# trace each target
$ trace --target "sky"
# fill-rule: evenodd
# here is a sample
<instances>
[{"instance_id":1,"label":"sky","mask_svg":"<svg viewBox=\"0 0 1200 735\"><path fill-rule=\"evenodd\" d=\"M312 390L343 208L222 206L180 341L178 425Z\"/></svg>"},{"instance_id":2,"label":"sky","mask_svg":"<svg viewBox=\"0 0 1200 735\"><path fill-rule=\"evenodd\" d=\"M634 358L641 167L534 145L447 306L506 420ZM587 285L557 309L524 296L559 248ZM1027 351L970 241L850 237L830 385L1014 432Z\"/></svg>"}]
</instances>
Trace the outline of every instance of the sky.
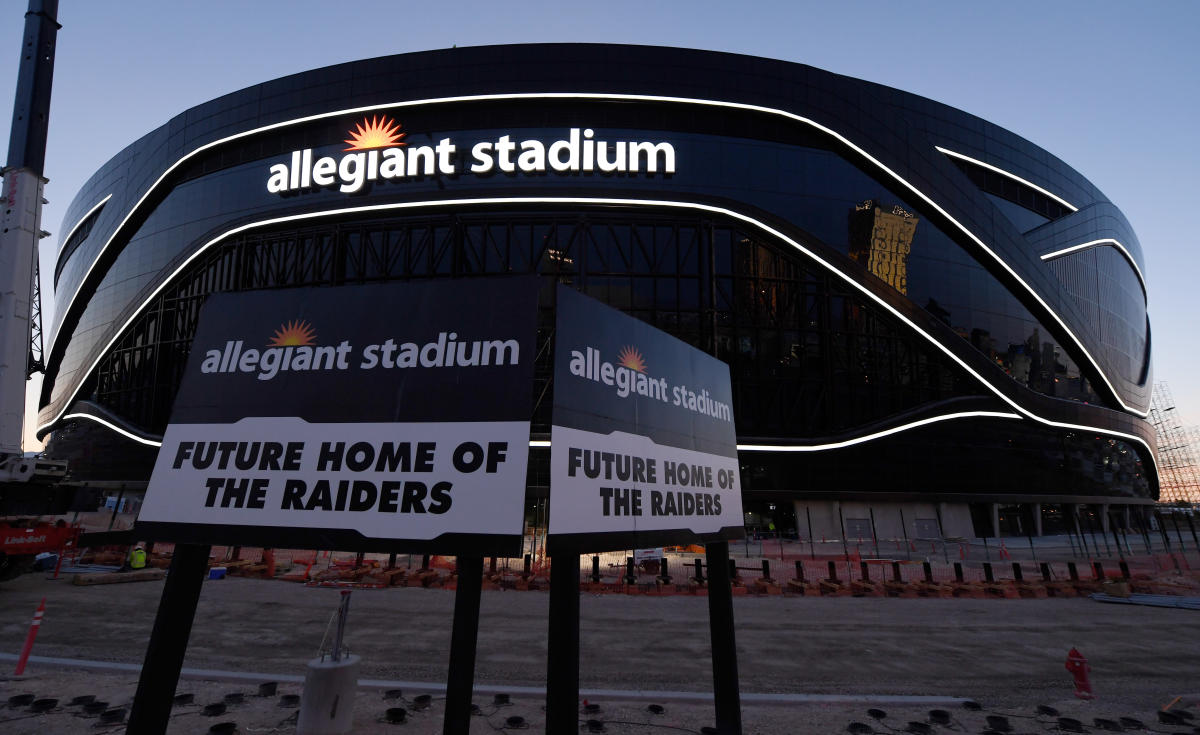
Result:
<instances>
[{"instance_id":1,"label":"sky","mask_svg":"<svg viewBox=\"0 0 1200 735\"><path fill-rule=\"evenodd\" d=\"M799 0L716 2L707 0L582 3L536 1L415 3L375 0L353 2L208 0L202 3L60 1L58 44L45 175L48 179L42 228L53 234L41 243L43 323L53 324L52 274L66 207L90 175L125 146L192 106L247 86L297 72L356 59L457 46L541 42L596 42L663 45L742 53L802 63L923 95L987 119L1045 148L1086 176L1126 214L1138 235L1145 255L1155 381L1167 380L1185 423L1200 423L1200 342L1197 338L1200 264L1196 243L1200 156L1195 133L1200 112L1200 48L1194 36L1200 25L1200 2L1181 0L1134 3L1099 0L976 2L810 2ZM0 102L13 99L26 0L0 0ZM27 424L32 424L39 381L31 381Z\"/></svg>"}]
</instances>

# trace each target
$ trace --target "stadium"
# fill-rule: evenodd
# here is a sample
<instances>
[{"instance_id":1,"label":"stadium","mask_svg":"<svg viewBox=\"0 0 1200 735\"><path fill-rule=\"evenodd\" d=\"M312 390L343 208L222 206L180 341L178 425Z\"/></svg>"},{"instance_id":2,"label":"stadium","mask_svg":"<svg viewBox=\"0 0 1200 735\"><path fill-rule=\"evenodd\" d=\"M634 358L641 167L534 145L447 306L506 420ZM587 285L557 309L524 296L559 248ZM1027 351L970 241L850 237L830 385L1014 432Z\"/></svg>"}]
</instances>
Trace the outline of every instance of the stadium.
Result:
<instances>
[{"instance_id":1,"label":"stadium","mask_svg":"<svg viewBox=\"0 0 1200 735\"><path fill-rule=\"evenodd\" d=\"M1150 332L1141 247L1124 215L1095 186L1053 155L983 119L906 92L792 63L696 50L591 44L448 48L353 62L277 79L200 104L136 141L93 175L67 210L54 267L55 313L37 424L49 456L69 460L72 480L99 488L144 489L168 420L205 297L214 292L537 274L542 285L526 510L530 524L544 523L548 480L555 285L563 282L729 363L747 526L809 539L1028 536L1136 525L1159 494L1152 425L1146 420L1151 397ZM472 349L464 341L449 353L468 360ZM233 369L222 353L214 367Z\"/></svg>"}]
</instances>

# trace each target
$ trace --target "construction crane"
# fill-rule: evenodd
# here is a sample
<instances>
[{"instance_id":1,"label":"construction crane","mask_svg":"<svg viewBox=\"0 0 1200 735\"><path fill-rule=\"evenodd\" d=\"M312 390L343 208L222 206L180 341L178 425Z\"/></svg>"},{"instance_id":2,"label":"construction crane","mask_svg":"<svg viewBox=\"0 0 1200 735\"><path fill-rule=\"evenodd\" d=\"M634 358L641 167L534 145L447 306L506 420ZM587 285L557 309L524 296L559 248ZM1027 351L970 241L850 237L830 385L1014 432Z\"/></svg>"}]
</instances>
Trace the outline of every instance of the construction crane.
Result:
<instances>
[{"instance_id":1,"label":"construction crane","mask_svg":"<svg viewBox=\"0 0 1200 735\"><path fill-rule=\"evenodd\" d=\"M58 0L30 0L25 20L12 125L6 162L3 168L2 211L0 215L0 518L0 580L21 572L38 552L57 550L79 535L76 529L41 522L37 515L65 511L73 502L76 489L62 484L67 464L24 454L23 445L26 381L36 372L43 371L38 284L38 242L49 234L41 230L45 159L51 87L56 44ZM17 514L32 514L34 518L12 518Z\"/></svg>"}]
</instances>

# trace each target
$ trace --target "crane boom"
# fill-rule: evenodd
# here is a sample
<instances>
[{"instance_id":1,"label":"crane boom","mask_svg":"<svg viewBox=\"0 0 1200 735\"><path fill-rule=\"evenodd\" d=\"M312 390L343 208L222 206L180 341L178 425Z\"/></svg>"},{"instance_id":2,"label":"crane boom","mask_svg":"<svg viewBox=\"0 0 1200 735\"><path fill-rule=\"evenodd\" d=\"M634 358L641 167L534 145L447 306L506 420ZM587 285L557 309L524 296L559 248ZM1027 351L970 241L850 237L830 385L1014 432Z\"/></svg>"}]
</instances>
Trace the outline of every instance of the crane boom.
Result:
<instances>
[{"instance_id":1,"label":"crane boom","mask_svg":"<svg viewBox=\"0 0 1200 735\"><path fill-rule=\"evenodd\" d=\"M30 0L26 15L12 125L0 202L4 209L0 218L0 481L28 481L33 475L34 463L23 458L22 439L24 427L25 383L29 375L33 284L39 242L43 235L40 225L45 180L43 176L49 115L50 96L56 45L58 0Z\"/></svg>"}]
</instances>

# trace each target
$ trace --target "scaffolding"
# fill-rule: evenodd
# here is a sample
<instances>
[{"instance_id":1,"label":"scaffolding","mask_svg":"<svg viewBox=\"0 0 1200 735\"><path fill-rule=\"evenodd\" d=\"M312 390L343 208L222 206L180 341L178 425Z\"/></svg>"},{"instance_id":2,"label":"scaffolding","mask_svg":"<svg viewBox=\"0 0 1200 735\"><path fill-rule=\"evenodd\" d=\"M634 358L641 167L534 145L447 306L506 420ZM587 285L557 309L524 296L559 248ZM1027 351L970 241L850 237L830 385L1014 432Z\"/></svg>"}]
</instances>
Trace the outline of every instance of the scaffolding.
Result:
<instances>
[{"instance_id":1,"label":"scaffolding","mask_svg":"<svg viewBox=\"0 0 1200 735\"><path fill-rule=\"evenodd\" d=\"M1200 503L1200 464L1197 460L1197 448L1200 444L1200 431L1194 426L1185 425L1175 403L1168 384L1164 381L1154 383L1150 419L1156 430L1158 454L1158 470L1160 485L1160 503Z\"/></svg>"}]
</instances>

